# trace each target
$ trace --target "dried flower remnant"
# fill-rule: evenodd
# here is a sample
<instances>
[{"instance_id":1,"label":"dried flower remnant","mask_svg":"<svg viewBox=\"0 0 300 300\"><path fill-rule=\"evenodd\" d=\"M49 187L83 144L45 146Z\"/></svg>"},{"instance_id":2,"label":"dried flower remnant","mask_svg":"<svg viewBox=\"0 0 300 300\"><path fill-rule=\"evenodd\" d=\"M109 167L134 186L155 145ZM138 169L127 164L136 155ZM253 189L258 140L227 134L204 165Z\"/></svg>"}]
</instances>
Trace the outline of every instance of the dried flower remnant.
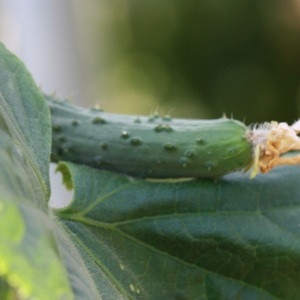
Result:
<instances>
[{"instance_id":1,"label":"dried flower remnant","mask_svg":"<svg viewBox=\"0 0 300 300\"><path fill-rule=\"evenodd\" d=\"M297 135L300 131L300 121L298 121L291 126L286 123L280 123L273 121L270 123L265 123L261 125L255 126L248 132L248 138L252 143L254 150L254 163L253 170L251 174L251 178L255 177L258 172L266 173L276 166L300 164L300 155L292 157L281 157L282 154L292 151L300 150L300 139Z\"/></svg>"}]
</instances>

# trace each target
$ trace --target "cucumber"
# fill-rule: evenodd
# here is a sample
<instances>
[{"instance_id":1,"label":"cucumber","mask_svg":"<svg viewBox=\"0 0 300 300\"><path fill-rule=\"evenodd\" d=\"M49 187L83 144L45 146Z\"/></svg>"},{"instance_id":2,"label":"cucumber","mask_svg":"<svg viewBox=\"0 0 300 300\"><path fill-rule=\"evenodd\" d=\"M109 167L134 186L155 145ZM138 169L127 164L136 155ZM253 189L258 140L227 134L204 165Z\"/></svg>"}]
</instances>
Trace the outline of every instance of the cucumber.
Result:
<instances>
[{"instance_id":1,"label":"cucumber","mask_svg":"<svg viewBox=\"0 0 300 300\"><path fill-rule=\"evenodd\" d=\"M46 96L51 111L52 129L52 148L51 161L57 162L62 160L127 174L133 176L145 178L178 178L182 177L217 178L234 171L248 169L253 163L253 148L247 137L247 127L241 122L226 118L211 120L173 119L168 116L162 118L156 114L149 117L138 117L126 115L106 113L98 109L86 109L73 105L68 100L57 101L51 96Z\"/></svg>"}]
</instances>

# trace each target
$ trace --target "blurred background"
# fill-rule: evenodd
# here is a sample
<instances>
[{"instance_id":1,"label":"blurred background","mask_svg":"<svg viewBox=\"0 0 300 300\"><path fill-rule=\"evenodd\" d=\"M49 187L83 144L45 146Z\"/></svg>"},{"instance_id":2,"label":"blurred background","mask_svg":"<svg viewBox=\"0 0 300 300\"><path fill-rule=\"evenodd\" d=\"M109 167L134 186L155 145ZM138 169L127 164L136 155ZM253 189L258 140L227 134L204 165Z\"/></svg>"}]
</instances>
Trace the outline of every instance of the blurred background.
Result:
<instances>
[{"instance_id":1,"label":"blurred background","mask_svg":"<svg viewBox=\"0 0 300 300\"><path fill-rule=\"evenodd\" d=\"M23 60L45 92L56 92L59 97L73 96L75 103L85 106L99 104L110 112L140 114L148 115L156 109L165 114L171 111L172 116L191 118L218 118L224 113L249 124L257 122L276 120L290 123L298 119L300 108L300 0L193 0L189 1L177 0L63 0L0 0L0 40ZM71 196L55 186L52 191L58 191L58 196L53 195L55 205L64 205L67 198ZM60 178L54 177L53 184L60 182Z\"/></svg>"}]
</instances>

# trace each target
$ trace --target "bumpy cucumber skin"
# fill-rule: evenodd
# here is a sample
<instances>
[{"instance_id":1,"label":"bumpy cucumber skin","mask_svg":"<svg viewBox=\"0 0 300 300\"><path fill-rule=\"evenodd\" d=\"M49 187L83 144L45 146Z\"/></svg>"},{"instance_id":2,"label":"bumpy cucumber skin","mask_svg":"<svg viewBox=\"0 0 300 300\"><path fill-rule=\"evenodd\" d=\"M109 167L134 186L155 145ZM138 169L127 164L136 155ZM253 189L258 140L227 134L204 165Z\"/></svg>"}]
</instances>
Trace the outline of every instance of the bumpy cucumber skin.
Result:
<instances>
[{"instance_id":1,"label":"bumpy cucumber skin","mask_svg":"<svg viewBox=\"0 0 300 300\"><path fill-rule=\"evenodd\" d=\"M246 136L247 127L242 123L235 120L224 118L213 120L172 119L155 116L149 117L137 117L126 115L112 114L93 109L86 109L75 106L68 101L57 101L47 95L48 103L51 109L52 121L52 153L51 160L55 162L63 160L127 174L128 175L146 178L178 178L182 177L217 178L231 172L248 168L252 162L252 147Z\"/></svg>"}]
</instances>

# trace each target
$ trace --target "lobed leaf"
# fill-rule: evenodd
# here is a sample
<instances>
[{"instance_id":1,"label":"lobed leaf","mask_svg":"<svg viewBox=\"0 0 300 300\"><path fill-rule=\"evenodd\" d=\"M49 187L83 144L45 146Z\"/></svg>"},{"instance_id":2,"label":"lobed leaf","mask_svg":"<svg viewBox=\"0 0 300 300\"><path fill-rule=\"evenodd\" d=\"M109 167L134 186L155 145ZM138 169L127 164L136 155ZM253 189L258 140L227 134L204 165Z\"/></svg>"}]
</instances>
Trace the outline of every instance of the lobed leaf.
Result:
<instances>
[{"instance_id":1,"label":"lobed leaf","mask_svg":"<svg viewBox=\"0 0 300 300\"><path fill-rule=\"evenodd\" d=\"M300 195L298 180L300 173L300 167L280 167L266 175L259 175L251 181L248 176L237 173L229 175L216 182L200 180L173 183L167 182L151 182L104 171L97 170L69 163L60 163L59 168L67 178L72 179L75 193L74 200L69 207L56 211L80 252L86 265L93 266L89 269L91 274L105 274L107 280L129 299L273 299L300 299L300 231L299 227ZM94 275L92 279L99 290L103 287L103 282Z\"/></svg>"}]
</instances>

